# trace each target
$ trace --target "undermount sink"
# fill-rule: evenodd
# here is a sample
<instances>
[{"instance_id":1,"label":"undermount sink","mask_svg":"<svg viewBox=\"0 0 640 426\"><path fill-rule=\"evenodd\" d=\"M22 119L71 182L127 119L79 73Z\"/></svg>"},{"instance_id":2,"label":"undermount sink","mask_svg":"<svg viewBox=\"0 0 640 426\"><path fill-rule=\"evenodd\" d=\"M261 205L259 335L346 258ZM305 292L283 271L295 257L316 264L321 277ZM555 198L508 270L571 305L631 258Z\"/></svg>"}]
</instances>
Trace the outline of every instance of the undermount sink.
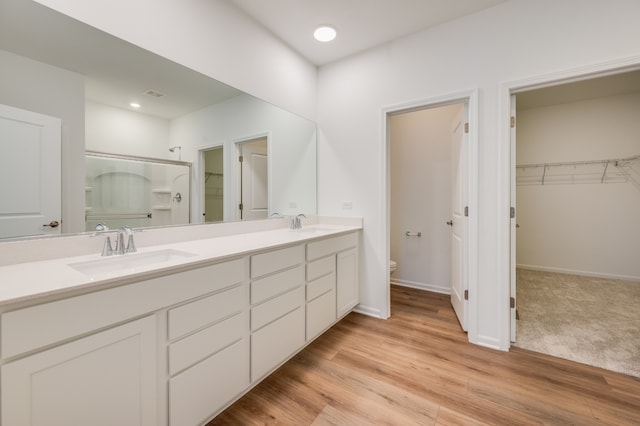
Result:
<instances>
[{"instance_id":1,"label":"undermount sink","mask_svg":"<svg viewBox=\"0 0 640 426\"><path fill-rule=\"evenodd\" d=\"M152 265L156 265L161 266L162 264L195 256L195 254L178 250L170 249L164 249L143 253L127 254L101 258L102 259L67 264L68 266L92 278L115 273L132 273L137 272L140 268Z\"/></svg>"},{"instance_id":2,"label":"undermount sink","mask_svg":"<svg viewBox=\"0 0 640 426\"><path fill-rule=\"evenodd\" d=\"M295 232L303 234L323 234L331 232L335 230L334 228L331 228L319 226L310 226L312 227L307 227L295 230L292 232Z\"/></svg>"}]
</instances>

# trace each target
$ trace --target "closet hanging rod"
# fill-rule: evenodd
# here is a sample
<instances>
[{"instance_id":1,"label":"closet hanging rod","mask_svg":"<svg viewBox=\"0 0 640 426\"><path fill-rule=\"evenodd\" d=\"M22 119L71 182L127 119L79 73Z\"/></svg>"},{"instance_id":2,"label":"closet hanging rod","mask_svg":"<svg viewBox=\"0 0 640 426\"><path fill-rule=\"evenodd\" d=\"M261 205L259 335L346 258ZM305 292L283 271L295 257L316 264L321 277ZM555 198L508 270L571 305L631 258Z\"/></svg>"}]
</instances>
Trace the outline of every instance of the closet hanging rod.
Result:
<instances>
[{"instance_id":1,"label":"closet hanging rod","mask_svg":"<svg viewBox=\"0 0 640 426\"><path fill-rule=\"evenodd\" d=\"M545 168L552 167L578 165L611 164L615 164L616 166L620 163L626 163L634 161L640 159L640 154L634 156L625 158L617 159L595 160L584 161L566 162L545 163L541 163L525 164L516 165L516 168L524 169L527 168L538 168L543 167Z\"/></svg>"}]
</instances>

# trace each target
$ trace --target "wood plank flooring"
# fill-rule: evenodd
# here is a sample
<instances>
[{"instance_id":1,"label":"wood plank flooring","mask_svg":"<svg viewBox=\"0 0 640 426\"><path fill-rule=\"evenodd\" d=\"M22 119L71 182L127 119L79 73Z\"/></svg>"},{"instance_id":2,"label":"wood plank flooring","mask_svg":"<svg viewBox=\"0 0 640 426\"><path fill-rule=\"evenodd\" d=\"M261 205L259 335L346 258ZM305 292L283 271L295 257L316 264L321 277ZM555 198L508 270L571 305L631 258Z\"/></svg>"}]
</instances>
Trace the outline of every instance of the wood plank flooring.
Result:
<instances>
[{"instance_id":1,"label":"wood plank flooring","mask_svg":"<svg viewBox=\"0 0 640 426\"><path fill-rule=\"evenodd\" d=\"M556 424L593 425L640 425L640 379L516 348L506 353L470 344L460 328L449 302L449 296L392 286L392 317L385 321L353 313L344 319L209 423L213 425L475 425L493 424L524 425Z\"/></svg>"}]
</instances>

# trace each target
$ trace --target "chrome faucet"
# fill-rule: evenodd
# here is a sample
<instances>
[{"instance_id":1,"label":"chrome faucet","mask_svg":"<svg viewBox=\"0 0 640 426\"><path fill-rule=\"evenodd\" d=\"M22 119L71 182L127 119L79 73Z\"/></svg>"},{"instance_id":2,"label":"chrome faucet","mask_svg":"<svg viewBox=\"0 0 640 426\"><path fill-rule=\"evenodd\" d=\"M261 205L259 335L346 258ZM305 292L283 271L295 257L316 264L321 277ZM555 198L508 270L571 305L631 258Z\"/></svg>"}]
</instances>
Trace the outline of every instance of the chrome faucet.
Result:
<instances>
[{"instance_id":1,"label":"chrome faucet","mask_svg":"<svg viewBox=\"0 0 640 426\"><path fill-rule=\"evenodd\" d=\"M119 229L118 234L118 246L117 248L118 254L131 253L137 251L135 246L134 239L134 232L132 228L127 226L124 226ZM124 238L125 234L127 237L127 244L125 248L124 244Z\"/></svg>"},{"instance_id":2,"label":"chrome faucet","mask_svg":"<svg viewBox=\"0 0 640 426\"><path fill-rule=\"evenodd\" d=\"M127 226L124 226L118 229L117 234L116 244L115 248L112 247L111 240L109 235L106 236L105 241L101 256L123 255L122 254L135 252L137 251L135 245L133 235L134 237L134 233L133 229ZM127 245L124 244L125 234L127 237Z\"/></svg>"},{"instance_id":3,"label":"chrome faucet","mask_svg":"<svg viewBox=\"0 0 640 426\"><path fill-rule=\"evenodd\" d=\"M301 217L306 218L306 216L305 215L301 213L294 217L291 217L291 221L290 228L292 230L297 230L302 228L301 220L300 219Z\"/></svg>"}]
</instances>

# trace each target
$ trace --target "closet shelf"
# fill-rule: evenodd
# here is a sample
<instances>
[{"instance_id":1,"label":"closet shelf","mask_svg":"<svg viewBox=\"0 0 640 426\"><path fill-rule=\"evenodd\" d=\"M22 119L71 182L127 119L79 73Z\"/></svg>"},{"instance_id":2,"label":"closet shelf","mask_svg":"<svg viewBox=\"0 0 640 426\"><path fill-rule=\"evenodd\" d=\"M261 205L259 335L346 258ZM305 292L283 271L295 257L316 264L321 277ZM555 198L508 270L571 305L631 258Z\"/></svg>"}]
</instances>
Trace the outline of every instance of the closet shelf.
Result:
<instances>
[{"instance_id":1,"label":"closet shelf","mask_svg":"<svg viewBox=\"0 0 640 426\"><path fill-rule=\"evenodd\" d=\"M587 161L544 163L516 165L516 185L574 184L583 183L631 183L640 191L640 154L635 156L619 159L614 159Z\"/></svg>"}]
</instances>

